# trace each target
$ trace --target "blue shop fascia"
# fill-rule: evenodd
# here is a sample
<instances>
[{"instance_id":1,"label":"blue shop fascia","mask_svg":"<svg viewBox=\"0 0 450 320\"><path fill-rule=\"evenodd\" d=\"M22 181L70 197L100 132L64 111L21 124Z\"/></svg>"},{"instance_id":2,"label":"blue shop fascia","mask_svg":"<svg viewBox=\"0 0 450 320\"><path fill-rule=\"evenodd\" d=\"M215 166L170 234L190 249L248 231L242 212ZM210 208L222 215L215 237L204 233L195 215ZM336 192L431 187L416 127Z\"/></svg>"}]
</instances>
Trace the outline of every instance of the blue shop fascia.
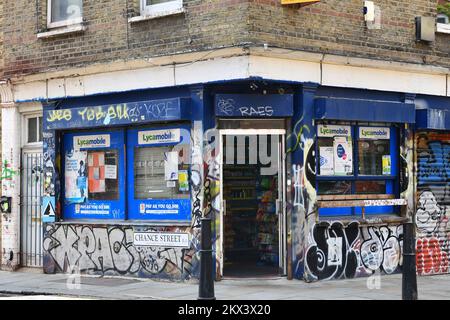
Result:
<instances>
[{"instance_id":1,"label":"blue shop fascia","mask_svg":"<svg viewBox=\"0 0 450 320\"><path fill-rule=\"evenodd\" d=\"M216 279L235 276L276 275L310 281L368 275L378 270L387 273L399 272L401 265L402 224L413 209L412 163L408 162L415 116L414 96L405 94L318 86L312 83L288 83L261 79L125 92L49 101L44 104L43 128L45 181L43 202L44 236L44 271L48 273L78 271L95 274L164 278L176 280L199 279L200 217L208 213L213 219L213 249ZM370 253L368 241L377 241L379 251Z\"/></svg>"}]
</instances>

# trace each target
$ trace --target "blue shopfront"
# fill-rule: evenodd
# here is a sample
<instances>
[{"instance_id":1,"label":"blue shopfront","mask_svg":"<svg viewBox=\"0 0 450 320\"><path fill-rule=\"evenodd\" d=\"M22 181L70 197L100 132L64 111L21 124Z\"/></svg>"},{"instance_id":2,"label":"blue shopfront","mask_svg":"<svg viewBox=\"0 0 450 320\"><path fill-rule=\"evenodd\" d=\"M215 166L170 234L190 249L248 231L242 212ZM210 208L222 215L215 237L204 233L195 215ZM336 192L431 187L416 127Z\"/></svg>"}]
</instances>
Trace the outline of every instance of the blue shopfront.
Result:
<instances>
[{"instance_id":1,"label":"blue shopfront","mask_svg":"<svg viewBox=\"0 0 450 320\"><path fill-rule=\"evenodd\" d=\"M193 134L194 130L202 131L203 116L202 88L179 88L168 90L153 90L60 100L48 103L44 108L44 139L45 177L43 202L54 209L44 211L44 269L46 273L79 271L88 273L166 278L180 280L198 277L198 226L194 226L193 208L198 207L196 215L201 214L201 206L192 200L200 185L190 183L200 178L201 157L195 158L200 151L193 148L202 144L202 135Z\"/></svg>"},{"instance_id":2,"label":"blue shopfront","mask_svg":"<svg viewBox=\"0 0 450 320\"><path fill-rule=\"evenodd\" d=\"M50 102L44 108L44 203L54 210L44 210L44 269L46 273L79 271L88 273L166 278L180 280L199 277L200 216L210 214L213 219L213 249L216 279L238 276L285 276L309 281L367 276L376 272L393 273L401 270L402 224L411 214L413 206L413 127L416 120L414 96L404 94L326 87L310 83L298 84L257 80L223 84L150 90L68 99Z\"/></svg>"},{"instance_id":3,"label":"blue shopfront","mask_svg":"<svg viewBox=\"0 0 450 320\"><path fill-rule=\"evenodd\" d=\"M289 276L311 281L369 276L376 273L390 274L401 271L402 262L403 224L411 215L413 206L412 131L415 121L415 108L412 95L396 93L326 87L305 84L292 125L294 138L288 151L292 151L292 168L288 182L291 186L292 202L287 204L292 213L289 243L292 265Z\"/></svg>"}]
</instances>

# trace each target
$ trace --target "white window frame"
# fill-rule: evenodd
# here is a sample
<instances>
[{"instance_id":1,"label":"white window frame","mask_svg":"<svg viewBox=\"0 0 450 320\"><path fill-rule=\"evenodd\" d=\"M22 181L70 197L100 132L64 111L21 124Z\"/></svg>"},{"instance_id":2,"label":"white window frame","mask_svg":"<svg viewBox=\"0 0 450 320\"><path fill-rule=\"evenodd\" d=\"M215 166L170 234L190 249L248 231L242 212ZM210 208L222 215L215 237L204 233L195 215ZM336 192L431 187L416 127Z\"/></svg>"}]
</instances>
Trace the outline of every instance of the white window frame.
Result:
<instances>
[{"instance_id":1,"label":"white window frame","mask_svg":"<svg viewBox=\"0 0 450 320\"><path fill-rule=\"evenodd\" d=\"M150 5L146 5L146 0L141 0L141 16L153 16L158 15L169 14L175 11L180 11L183 7L183 1L181 0L174 0L167 2L158 4Z\"/></svg>"},{"instance_id":2,"label":"white window frame","mask_svg":"<svg viewBox=\"0 0 450 320\"><path fill-rule=\"evenodd\" d=\"M63 21L53 22L51 21L52 15L51 16L52 1L54 0L47 0L47 28L54 28L63 27L76 24L81 24L83 21L83 5L81 8L81 17L72 19L68 19Z\"/></svg>"}]
</instances>

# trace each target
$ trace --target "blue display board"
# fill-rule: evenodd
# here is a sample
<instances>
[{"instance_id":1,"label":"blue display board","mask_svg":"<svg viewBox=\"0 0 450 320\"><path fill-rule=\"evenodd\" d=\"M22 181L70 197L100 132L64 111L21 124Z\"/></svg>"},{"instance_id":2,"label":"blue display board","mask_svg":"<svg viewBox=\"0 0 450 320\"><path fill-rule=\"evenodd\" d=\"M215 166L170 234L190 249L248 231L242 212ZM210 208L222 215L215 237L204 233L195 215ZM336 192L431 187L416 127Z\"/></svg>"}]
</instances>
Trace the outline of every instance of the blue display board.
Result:
<instances>
[{"instance_id":1,"label":"blue display board","mask_svg":"<svg viewBox=\"0 0 450 320\"><path fill-rule=\"evenodd\" d=\"M76 128L97 127L143 123L159 121L169 121L186 119L190 118L188 105L190 99L182 98L170 98L166 99L144 101L125 103L75 108L51 110L44 110L44 126L45 130L66 129Z\"/></svg>"},{"instance_id":2,"label":"blue display board","mask_svg":"<svg viewBox=\"0 0 450 320\"><path fill-rule=\"evenodd\" d=\"M63 214L64 219L125 219L126 198L125 187L125 162L124 158L125 134L124 130L112 130L110 131L86 131L79 133L65 133L63 137L62 166L64 179L62 184ZM91 199L88 193L92 191L98 194L105 190L105 177L109 180L117 180L118 188L118 196L113 200L99 200ZM109 163L105 160L105 152L117 152L117 163L113 164ZM90 182L89 178L92 172L99 179ZM92 165L88 163L92 161Z\"/></svg>"},{"instance_id":3,"label":"blue display board","mask_svg":"<svg viewBox=\"0 0 450 320\"><path fill-rule=\"evenodd\" d=\"M187 186L183 198L169 199L167 195L155 193L153 198L150 193L148 198L140 197L139 199L135 198L135 148L145 148L175 146L179 149L182 149L190 164L189 149L190 151L190 129L186 126L179 126L177 127L145 128L133 129L128 130L127 135L127 169L128 174L127 178L128 192L128 218L138 220L169 221L187 222L191 220L191 205L189 185L188 181L189 169L183 173L187 181ZM164 152L159 149L152 149L156 152ZM165 185L171 181L163 181ZM166 189L163 184L160 189ZM159 157L163 157L163 154L158 154ZM149 157L147 161L153 161Z\"/></svg>"},{"instance_id":4,"label":"blue display board","mask_svg":"<svg viewBox=\"0 0 450 320\"><path fill-rule=\"evenodd\" d=\"M262 118L291 117L293 114L293 94L270 94L266 95L258 94L215 94L215 112L217 116L224 117L239 117Z\"/></svg>"}]
</instances>

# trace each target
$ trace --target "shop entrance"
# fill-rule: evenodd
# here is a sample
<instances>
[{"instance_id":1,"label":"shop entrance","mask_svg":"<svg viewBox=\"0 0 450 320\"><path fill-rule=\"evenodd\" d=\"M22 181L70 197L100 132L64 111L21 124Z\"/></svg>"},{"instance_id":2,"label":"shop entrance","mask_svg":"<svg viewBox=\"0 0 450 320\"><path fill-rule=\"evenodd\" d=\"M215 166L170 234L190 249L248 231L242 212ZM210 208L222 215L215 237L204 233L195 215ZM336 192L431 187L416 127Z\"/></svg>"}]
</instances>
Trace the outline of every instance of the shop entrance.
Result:
<instances>
[{"instance_id":1,"label":"shop entrance","mask_svg":"<svg viewBox=\"0 0 450 320\"><path fill-rule=\"evenodd\" d=\"M254 277L275 276L284 274L285 244L284 175L283 159L284 151L284 130L222 130L221 138L222 142L222 174L223 200L222 221L223 277Z\"/></svg>"}]
</instances>

